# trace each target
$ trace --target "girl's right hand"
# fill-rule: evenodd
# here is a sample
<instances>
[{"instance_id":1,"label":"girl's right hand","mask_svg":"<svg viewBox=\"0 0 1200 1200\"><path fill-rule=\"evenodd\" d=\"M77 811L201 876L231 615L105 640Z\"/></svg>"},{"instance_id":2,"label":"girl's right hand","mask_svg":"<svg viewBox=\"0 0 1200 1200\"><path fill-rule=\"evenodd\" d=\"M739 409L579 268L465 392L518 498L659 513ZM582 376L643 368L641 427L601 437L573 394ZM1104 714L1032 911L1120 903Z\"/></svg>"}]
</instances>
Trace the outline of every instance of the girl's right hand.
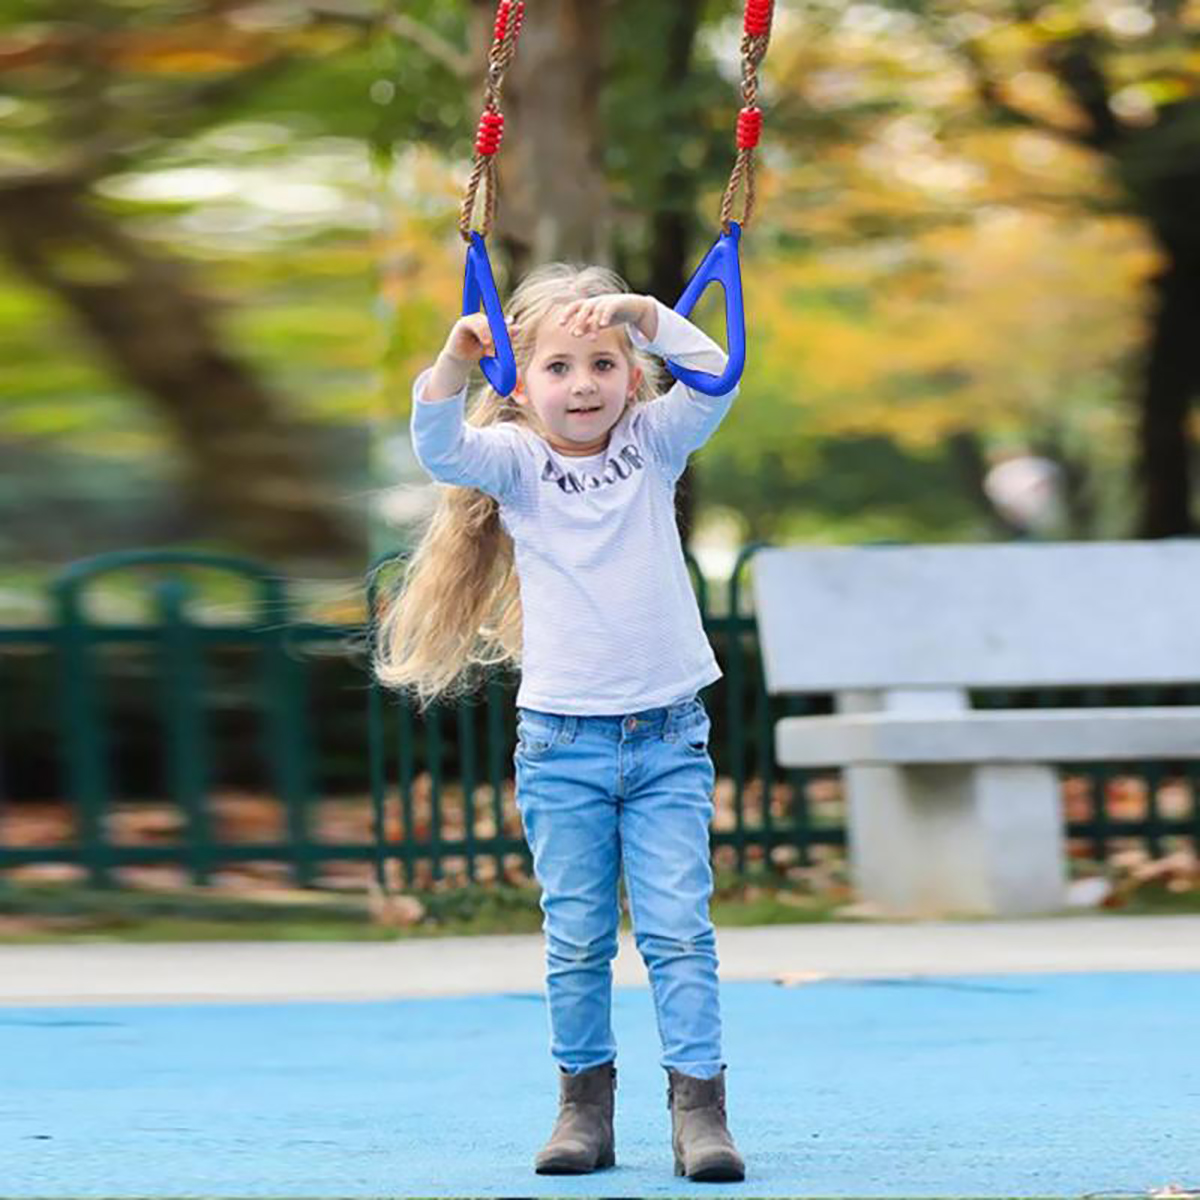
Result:
<instances>
[{"instance_id":1,"label":"girl's right hand","mask_svg":"<svg viewBox=\"0 0 1200 1200\"><path fill-rule=\"evenodd\" d=\"M453 326L444 348L443 353L457 362L468 366L478 363L482 357L494 355L496 351L486 312L480 311L461 317Z\"/></svg>"}]
</instances>

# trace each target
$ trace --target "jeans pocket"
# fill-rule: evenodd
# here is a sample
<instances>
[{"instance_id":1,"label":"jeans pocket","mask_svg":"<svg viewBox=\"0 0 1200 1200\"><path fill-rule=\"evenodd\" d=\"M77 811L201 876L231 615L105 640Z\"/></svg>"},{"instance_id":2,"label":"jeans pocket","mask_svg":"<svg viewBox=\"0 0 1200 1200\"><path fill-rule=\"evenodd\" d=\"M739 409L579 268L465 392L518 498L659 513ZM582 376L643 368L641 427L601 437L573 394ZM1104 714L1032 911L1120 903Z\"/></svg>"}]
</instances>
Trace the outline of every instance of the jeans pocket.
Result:
<instances>
[{"instance_id":1,"label":"jeans pocket","mask_svg":"<svg viewBox=\"0 0 1200 1200\"><path fill-rule=\"evenodd\" d=\"M557 732L553 727L521 717L517 725L517 739L516 754L528 761L535 761L549 754L557 740Z\"/></svg>"},{"instance_id":2,"label":"jeans pocket","mask_svg":"<svg viewBox=\"0 0 1200 1200\"><path fill-rule=\"evenodd\" d=\"M708 754L708 748L711 725L710 719L706 715L703 720L690 725L680 731L680 740L687 751L698 756L702 756Z\"/></svg>"}]
</instances>

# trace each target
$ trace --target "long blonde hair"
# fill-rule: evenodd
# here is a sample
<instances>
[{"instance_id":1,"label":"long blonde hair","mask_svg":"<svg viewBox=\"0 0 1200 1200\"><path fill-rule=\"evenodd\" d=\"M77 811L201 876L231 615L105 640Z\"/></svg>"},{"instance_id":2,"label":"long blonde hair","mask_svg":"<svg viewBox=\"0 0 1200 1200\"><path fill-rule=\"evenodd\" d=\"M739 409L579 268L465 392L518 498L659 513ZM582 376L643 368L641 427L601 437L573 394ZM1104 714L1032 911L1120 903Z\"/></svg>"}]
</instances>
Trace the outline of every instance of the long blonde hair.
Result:
<instances>
[{"instance_id":1,"label":"long blonde hair","mask_svg":"<svg viewBox=\"0 0 1200 1200\"><path fill-rule=\"evenodd\" d=\"M399 589L383 600L371 665L382 686L408 692L422 711L434 701L456 699L475 690L490 670L521 664L522 611L512 541L500 523L496 499L470 487L442 486L435 509L411 558ZM555 307L575 299L629 291L621 277L605 267L552 263L532 270L512 293L507 312L517 367L523 374L533 356L538 327ZM467 423L477 428L510 421L532 427L525 407L503 397L485 382L468 404ZM623 325L618 327L622 354L643 372L630 403L643 403L657 394L658 368L652 357L634 347Z\"/></svg>"}]
</instances>

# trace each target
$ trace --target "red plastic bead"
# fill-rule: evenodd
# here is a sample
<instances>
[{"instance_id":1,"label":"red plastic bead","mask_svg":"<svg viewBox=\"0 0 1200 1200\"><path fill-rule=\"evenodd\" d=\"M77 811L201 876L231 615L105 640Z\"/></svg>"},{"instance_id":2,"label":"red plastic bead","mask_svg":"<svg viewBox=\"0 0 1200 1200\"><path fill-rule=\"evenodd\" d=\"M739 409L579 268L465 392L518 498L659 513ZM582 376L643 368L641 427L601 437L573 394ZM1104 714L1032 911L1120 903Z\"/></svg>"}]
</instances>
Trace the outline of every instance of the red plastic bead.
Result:
<instances>
[{"instance_id":1,"label":"red plastic bead","mask_svg":"<svg viewBox=\"0 0 1200 1200\"><path fill-rule=\"evenodd\" d=\"M489 156L495 154L499 148L503 134L504 119L503 114L486 109L480 118L475 145L476 152L481 155Z\"/></svg>"},{"instance_id":2,"label":"red plastic bead","mask_svg":"<svg viewBox=\"0 0 1200 1200\"><path fill-rule=\"evenodd\" d=\"M523 20L525 4L523 0L518 0L514 3L510 0L500 0L495 21L494 34L496 43L503 41L508 27L508 20L511 15L513 22L513 34L514 42L519 36Z\"/></svg>"},{"instance_id":3,"label":"red plastic bead","mask_svg":"<svg viewBox=\"0 0 1200 1200\"><path fill-rule=\"evenodd\" d=\"M737 144L739 148L752 148L758 144L762 125L762 112L758 107L742 109L739 114L737 126Z\"/></svg>"},{"instance_id":4,"label":"red plastic bead","mask_svg":"<svg viewBox=\"0 0 1200 1200\"><path fill-rule=\"evenodd\" d=\"M773 4L773 0L746 0L744 22L744 31L751 36L756 36L767 33L770 27Z\"/></svg>"}]
</instances>

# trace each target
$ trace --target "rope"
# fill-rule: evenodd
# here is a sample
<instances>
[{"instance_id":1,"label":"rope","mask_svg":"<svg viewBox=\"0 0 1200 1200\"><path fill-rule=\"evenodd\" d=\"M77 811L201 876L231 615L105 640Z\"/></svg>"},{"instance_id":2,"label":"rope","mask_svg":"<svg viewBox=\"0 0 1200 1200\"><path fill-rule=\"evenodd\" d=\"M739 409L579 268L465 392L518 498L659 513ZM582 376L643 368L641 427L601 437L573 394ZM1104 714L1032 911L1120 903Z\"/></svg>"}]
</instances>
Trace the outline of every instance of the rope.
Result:
<instances>
[{"instance_id":1,"label":"rope","mask_svg":"<svg viewBox=\"0 0 1200 1200\"><path fill-rule=\"evenodd\" d=\"M746 186L740 223L743 228L750 222L756 196L753 151L758 142L763 115L758 105L758 67L766 54L770 38L773 0L746 0L743 37L741 45L742 65L741 89L743 101L737 124L737 157L721 203L720 222L724 232L729 235L735 195L743 180Z\"/></svg>"},{"instance_id":2,"label":"rope","mask_svg":"<svg viewBox=\"0 0 1200 1200\"><path fill-rule=\"evenodd\" d=\"M488 55L488 69L483 110L478 126L475 145L476 153L460 213L459 230L464 241L471 242L471 226L480 183L484 185L484 214L481 236L486 237L490 232L495 219L497 184L495 156L503 136L504 118L499 109L500 92L505 73L513 60L524 15L524 0L499 0L495 22L493 42Z\"/></svg>"}]
</instances>

